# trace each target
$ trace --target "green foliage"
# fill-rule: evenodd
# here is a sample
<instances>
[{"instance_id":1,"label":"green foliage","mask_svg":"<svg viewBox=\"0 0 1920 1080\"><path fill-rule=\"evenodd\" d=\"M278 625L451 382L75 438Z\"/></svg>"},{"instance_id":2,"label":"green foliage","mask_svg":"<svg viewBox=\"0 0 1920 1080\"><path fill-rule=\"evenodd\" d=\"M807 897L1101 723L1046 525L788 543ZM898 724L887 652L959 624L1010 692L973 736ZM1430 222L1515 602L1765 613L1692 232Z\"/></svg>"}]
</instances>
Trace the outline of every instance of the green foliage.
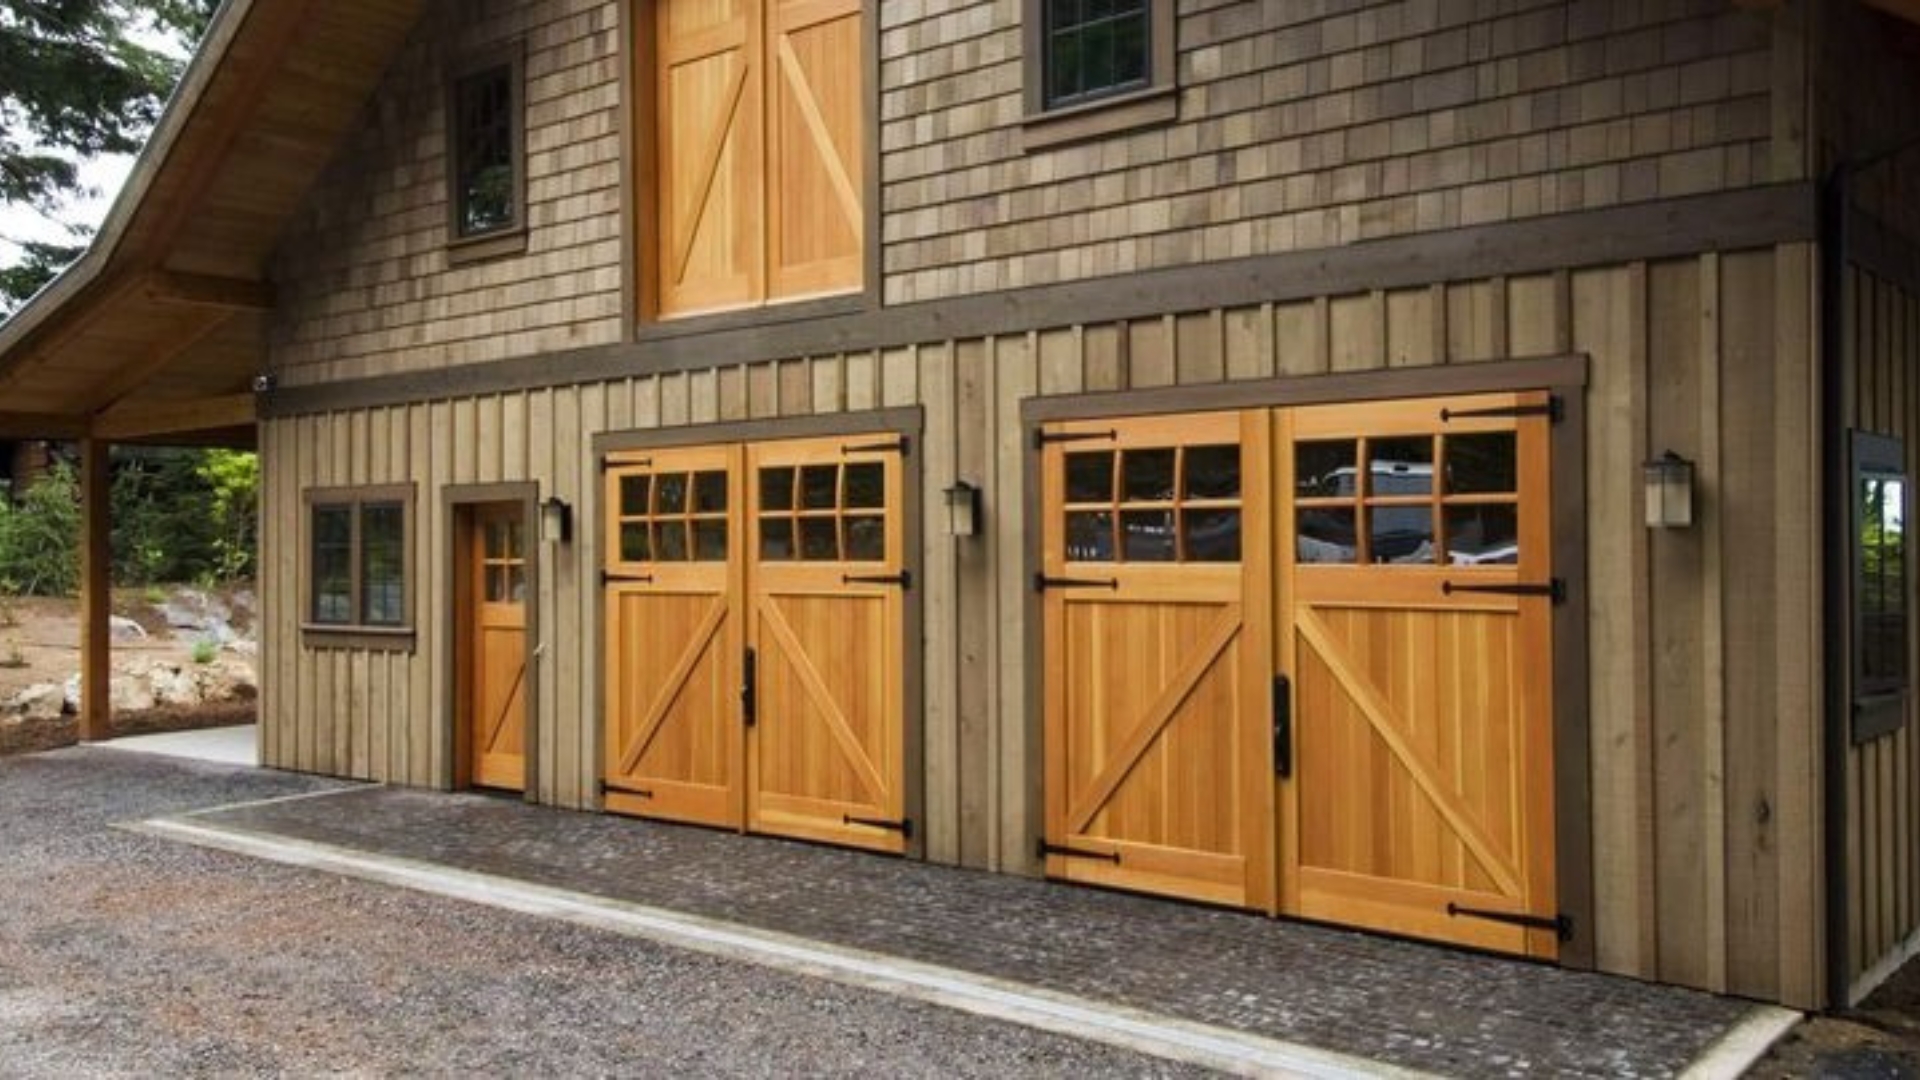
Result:
<instances>
[{"instance_id":1,"label":"green foliage","mask_svg":"<svg viewBox=\"0 0 1920 1080\"><path fill-rule=\"evenodd\" d=\"M79 583L78 543L81 523L78 482L72 467L60 463L30 486L17 506L0 498L0 582L6 582L10 591L22 595L70 595Z\"/></svg>"},{"instance_id":2,"label":"green foliage","mask_svg":"<svg viewBox=\"0 0 1920 1080\"><path fill-rule=\"evenodd\" d=\"M183 69L179 61L130 38L128 31L144 27L189 43L201 34L217 0L0 0L0 161L0 204L22 205L54 219L66 198L81 193L79 161L105 154L129 154L139 149ZM0 314L8 313L79 253L76 246L15 243L22 251L19 264L0 268ZM75 240L85 239L86 230L68 229Z\"/></svg>"},{"instance_id":3,"label":"green foliage","mask_svg":"<svg viewBox=\"0 0 1920 1080\"><path fill-rule=\"evenodd\" d=\"M251 578L254 574L257 546L258 499L260 478L257 453L216 449L204 452L196 473L211 496L210 514L214 527L211 573L213 579L222 581Z\"/></svg>"},{"instance_id":4,"label":"green foliage","mask_svg":"<svg viewBox=\"0 0 1920 1080\"><path fill-rule=\"evenodd\" d=\"M211 664L218 654L218 645L207 639L202 639L195 642L191 650L190 659L197 665Z\"/></svg>"},{"instance_id":5,"label":"green foliage","mask_svg":"<svg viewBox=\"0 0 1920 1080\"><path fill-rule=\"evenodd\" d=\"M147 450L117 448L112 470L114 580L127 585L190 581L206 584L248 577L253 572L258 481L257 456L235 451Z\"/></svg>"}]
</instances>

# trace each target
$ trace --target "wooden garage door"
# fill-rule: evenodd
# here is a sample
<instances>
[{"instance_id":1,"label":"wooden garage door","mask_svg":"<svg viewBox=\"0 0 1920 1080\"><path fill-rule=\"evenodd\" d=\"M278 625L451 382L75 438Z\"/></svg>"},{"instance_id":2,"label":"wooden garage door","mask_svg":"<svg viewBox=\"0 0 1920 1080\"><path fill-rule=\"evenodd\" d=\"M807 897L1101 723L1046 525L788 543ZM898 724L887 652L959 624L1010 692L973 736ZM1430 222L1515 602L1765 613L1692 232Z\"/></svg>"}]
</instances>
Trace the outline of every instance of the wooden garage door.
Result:
<instances>
[{"instance_id":1,"label":"wooden garage door","mask_svg":"<svg viewBox=\"0 0 1920 1080\"><path fill-rule=\"evenodd\" d=\"M1051 876L1242 906L1269 907L1272 881L1271 784L1262 688L1269 637L1262 497L1266 489L1267 434L1264 414L1220 414L1050 425L1043 429L1043 599L1045 656L1046 868Z\"/></svg>"},{"instance_id":2,"label":"wooden garage door","mask_svg":"<svg viewBox=\"0 0 1920 1080\"><path fill-rule=\"evenodd\" d=\"M1548 405L1545 395L1503 395L1280 410L1276 415L1280 604L1279 670L1292 680L1291 779L1281 783L1283 909L1303 916L1544 957L1555 956L1554 912Z\"/></svg>"},{"instance_id":3,"label":"wooden garage door","mask_svg":"<svg viewBox=\"0 0 1920 1080\"><path fill-rule=\"evenodd\" d=\"M743 822L741 724L737 712L741 653L738 448L669 449L614 458L607 472L607 512L605 803L612 810L736 828Z\"/></svg>"},{"instance_id":4,"label":"wooden garage door","mask_svg":"<svg viewBox=\"0 0 1920 1080\"><path fill-rule=\"evenodd\" d=\"M747 450L751 523L747 642L750 672L748 821L753 830L894 852L904 851L911 836L905 804L904 652L903 595L907 587L901 512L903 442L892 438L852 437L760 444Z\"/></svg>"}]
</instances>

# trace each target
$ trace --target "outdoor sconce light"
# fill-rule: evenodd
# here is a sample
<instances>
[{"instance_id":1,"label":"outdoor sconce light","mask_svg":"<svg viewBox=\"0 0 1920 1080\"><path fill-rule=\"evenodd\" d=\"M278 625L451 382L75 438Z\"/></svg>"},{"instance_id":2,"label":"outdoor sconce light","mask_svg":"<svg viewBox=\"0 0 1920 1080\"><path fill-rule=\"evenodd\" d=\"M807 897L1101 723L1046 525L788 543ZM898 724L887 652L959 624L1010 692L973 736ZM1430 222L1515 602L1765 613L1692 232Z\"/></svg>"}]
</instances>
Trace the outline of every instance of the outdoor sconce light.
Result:
<instances>
[{"instance_id":1,"label":"outdoor sconce light","mask_svg":"<svg viewBox=\"0 0 1920 1080\"><path fill-rule=\"evenodd\" d=\"M541 514L541 535L543 540L551 543L566 544L571 541L571 509L569 504L558 496L550 496L540 504Z\"/></svg>"},{"instance_id":2,"label":"outdoor sconce light","mask_svg":"<svg viewBox=\"0 0 1920 1080\"><path fill-rule=\"evenodd\" d=\"M1688 528L1693 523L1694 463L1669 450L1660 457L1644 463L1645 503L1645 525L1650 528Z\"/></svg>"},{"instance_id":3,"label":"outdoor sconce light","mask_svg":"<svg viewBox=\"0 0 1920 1080\"><path fill-rule=\"evenodd\" d=\"M980 489L963 480L956 479L944 492L948 514L948 534L957 537L968 537L977 535L981 521L981 508Z\"/></svg>"}]
</instances>

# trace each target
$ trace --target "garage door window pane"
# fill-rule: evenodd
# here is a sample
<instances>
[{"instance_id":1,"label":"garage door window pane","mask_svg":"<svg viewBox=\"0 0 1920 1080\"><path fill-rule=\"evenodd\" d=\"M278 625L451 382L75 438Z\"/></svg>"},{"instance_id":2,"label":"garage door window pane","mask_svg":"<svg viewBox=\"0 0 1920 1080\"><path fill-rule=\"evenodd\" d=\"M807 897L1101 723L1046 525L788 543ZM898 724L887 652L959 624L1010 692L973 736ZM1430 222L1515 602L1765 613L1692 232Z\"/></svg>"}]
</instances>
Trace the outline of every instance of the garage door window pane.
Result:
<instances>
[{"instance_id":1,"label":"garage door window pane","mask_svg":"<svg viewBox=\"0 0 1920 1080\"><path fill-rule=\"evenodd\" d=\"M1114 455L1110 452L1103 451L1095 453L1071 453L1066 456L1066 500L1070 503L1109 502L1113 500Z\"/></svg>"},{"instance_id":2,"label":"garage door window pane","mask_svg":"<svg viewBox=\"0 0 1920 1080\"><path fill-rule=\"evenodd\" d=\"M859 515L846 518L846 560L851 561L881 561L885 559L886 539L884 518L879 516Z\"/></svg>"},{"instance_id":3,"label":"garage door window pane","mask_svg":"<svg viewBox=\"0 0 1920 1080\"><path fill-rule=\"evenodd\" d=\"M1431 506L1413 507L1378 507L1370 509L1370 558L1375 563L1412 564L1431 564L1435 562L1433 515Z\"/></svg>"},{"instance_id":4,"label":"garage door window pane","mask_svg":"<svg viewBox=\"0 0 1920 1080\"><path fill-rule=\"evenodd\" d=\"M1187 510L1182 515L1182 539L1184 560L1194 562L1238 562L1241 556L1241 516L1239 510Z\"/></svg>"},{"instance_id":5,"label":"garage door window pane","mask_svg":"<svg viewBox=\"0 0 1920 1080\"><path fill-rule=\"evenodd\" d=\"M1175 452L1172 448L1126 451L1123 455L1124 500L1130 502L1165 502L1174 499L1174 472Z\"/></svg>"},{"instance_id":6,"label":"garage door window pane","mask_svg":"<svg viewBox=\"0 0 1920 1080\"><path fill-rule=\"evenodd\" d=\"M1129 562L1171 562L1175 560L1173 514L1168 511L1129 511L1121 515L1121 527L1123 550L1123 560Z\"/></svg>"},{"instance_id":7,"label":"garage door window pane","mask_svg":"<svg viewBox=\"0 0 1920 1080\"><path fill-rule=\"evenodd\" d=\"M1519 553L1517 507L1510 504L1453 506L1446 509L1447 561L1455 565L1517 565Z\"/></svg>"},{"instance_id":8,"label":"garage door window pane","mask_svg":"<svg viewBox=\"0 0 1920 1080\"><path fill-rule=\"evenodd\" d=\"M808 561L835 561L839 558L836 520L832 517L804 518L799 521L801 552L801 559Z\"/></svg>"},{"instance_id":9,"label":"garage door window pane","mask_svg":"<svg viewBox=\"0 0 1920 1080\"><path fill-rule=\"evenodd\" d=\"M1185 452L1183 497L1187 499L1216 500L1239 499L1241 487L1240 466L1240 449L1237 445L1191 446Z\"/></svg>"},{"instance_id":10,"label":"garage door window pane","mask_svg":"<svg viewBox=\"0 0 1920 1080\"><path fill-rule=\"evenodd\" d=\"M1301 511L1298 516L1296 557L1300 563L1334 564L1353 564L1356 560L1356 539L1355 512L1349 508L1321 508Z\"/></svg>"},{"instance_id":11,"label":"garage door window pane","mask_svg":"<svg viewBox=\"0 0 1920 1080\"><path fill-rule=\"evenodd\" d=\"M845 470L845 507L852 509L876 509L885 506L884 466L876 462L848 464Z\"/></svg>"},{"instance_id":12,"label":"garage door window pane","mask_svg":"<svg viewBox=\"0 0 1920 1080\"><path fill-rule=\"evenodd\" d=\"M1358 494L1356 466L1357 443L1354 439L1298 443L1295 450L1295 488L1298 495L1307 498L1353 497Z\"/></svg>"},{"instance_id":13,"label":"garage door window pane","mask_svg":"<svg viewBox=\"0 0 1920 1080\"><path fill-rule=\"evenodd\" d=\"M651 559L651 546L649 542L648 526L641 522L621 524L620 531L621 560L629 562L645 562Z\"/></svg>"},{"instance_id":14,"label":"garage door window pane","mask_svg":"<svg viewBox=\"0 0 1920 1080\"><path fill-rule=\"evenodd\" d=\"M727 523L723 520L702 520L694 523L694 557L696 561L709 562L724 562L727 558Z\"/></svg>"},{"instance_id":15,"label":"garage door window pane","mask_svg":"<svg viewBox=\"0 0 1920 1080\"><path fill-rule=\"evenodd\" d=\"M793 493L795 470L791 468L769 468L760 470L760 502L763 511L788 510L793 508Z\"/></svg>"},{"instance_id":16,"label":"garage door window pane","mask_svg":"<svg viewBox=\"0 0 1920 1080\"><path fill-rule=\"evenodd\" d=\"M1445 442L1446 460L1446 489L1448 494L1500 494L1517 491L1517 442L1515 432L1508 431L1447 437Z\"/></svg>"},{"instance_id":17,"label":"garage door window pane","mask_svg":"<svg viewBox=\"0 0 1920 1080\"><path fill-rule=\"evenodd\" d=\"M1113 562L1112 514L1104 511L1082 511L1066 514L1066 558L1071 561L1098 562Z\"/></svg>"}]
</instances>

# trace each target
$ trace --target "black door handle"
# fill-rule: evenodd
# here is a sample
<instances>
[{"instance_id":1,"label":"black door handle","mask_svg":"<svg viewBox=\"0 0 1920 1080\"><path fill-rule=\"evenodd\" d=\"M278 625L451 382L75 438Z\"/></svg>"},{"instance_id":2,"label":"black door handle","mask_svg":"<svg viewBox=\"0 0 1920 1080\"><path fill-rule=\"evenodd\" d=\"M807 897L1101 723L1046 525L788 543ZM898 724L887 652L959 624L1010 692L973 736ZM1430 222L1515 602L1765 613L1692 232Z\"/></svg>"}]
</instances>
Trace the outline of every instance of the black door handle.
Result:
<instances>
[{"instance_id":1,"label":"black door handle","mask_svg":"<svg viewBox=\"0 0 1920 1080\"><path fill-rule=\"evenodd\" d=\"M740 691L743 723L749 727L755 726L757 719L757 705L756 650L747 648L743 658L743 681Z\"/></svg>"},{"instance_id":2,"label":"black door handle","mask_svg":"<svg viewBox=\"0 0 1920 1080\"><path fill-rule=\"evenodd\" d=\"M1292 707L1289 680L1285 675L1273 677L1271 691L1273 759L1275 775L1281 778L1291 778L1293 769Z\"/></svg>"}]
</instances>

